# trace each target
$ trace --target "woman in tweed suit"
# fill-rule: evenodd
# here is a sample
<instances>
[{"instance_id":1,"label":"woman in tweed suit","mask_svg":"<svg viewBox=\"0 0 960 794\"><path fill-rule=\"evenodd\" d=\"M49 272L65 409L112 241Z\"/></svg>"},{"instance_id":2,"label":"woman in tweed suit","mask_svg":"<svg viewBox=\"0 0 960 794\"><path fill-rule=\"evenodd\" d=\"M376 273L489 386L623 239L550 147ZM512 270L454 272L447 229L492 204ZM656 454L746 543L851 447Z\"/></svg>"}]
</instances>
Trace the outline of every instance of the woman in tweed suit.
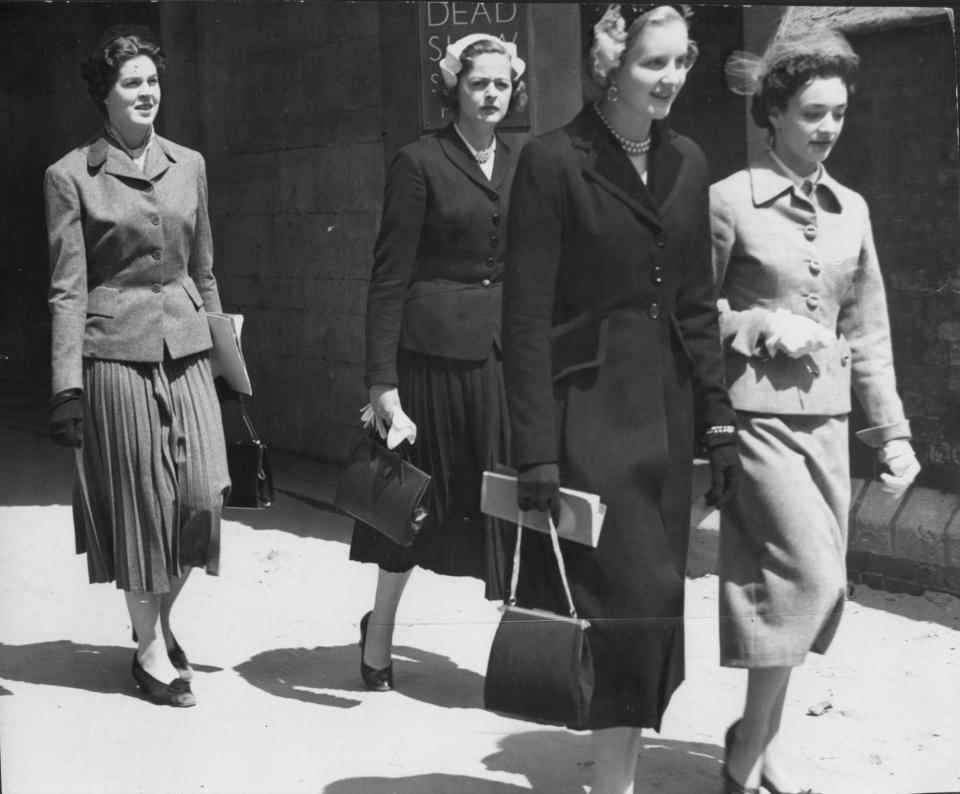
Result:
<instances>
[{"instance_id":1,"label":"woman in tweed suit","mask_svg":"<svg viewBox=\"0 0 960 794\"><path fill-rule=\"evenodd\" d=\"M844 38L827 30L775 41L763 58L752 64L753 118L770 135L770 147L747 168L711 187L713 249L730 395L736 410L744 479L736 496L722 511L720 546L720 635L722 664L749 669L745 713L727 732L725 774L726 792L797 792L776 742L790 672L812 651L822 653L828 648L839 621L845 597L847 525L850 498L847 419L852 385L871 426L857 433L859 440L877 449L884 487L896 496L902 494L920 470L908 440L911 432L896 390L884 287L864 198L833 180L822 166L841 132L858 60Z\"/></svg>"},{"instance_id":2,"label":"woman in tweed suit","mask_svg":"<svg viewBox=\"0 0 960 794\"><path fill-rule=\"evenodd\" d=\"M221 310L214 272L203 157L156 134L152 129L160 101L159 77L165 57L148 32L138 28L109 29L83 68L89 91L106 121L103 130L47 168L44 187L52 274L49 301L52 317L52 436L57 443L78 448L74 512L78 552L86 551L90 582L113 582L124 592L138 647L131 664L134 678L147 697L160 704L189 707L196 702L189 683L193 671L170 626L170 614L193 565L217 574L222 498L229 486L220 413L207 359L211 342L205 310Z\"/></svg>"}]
</instances>

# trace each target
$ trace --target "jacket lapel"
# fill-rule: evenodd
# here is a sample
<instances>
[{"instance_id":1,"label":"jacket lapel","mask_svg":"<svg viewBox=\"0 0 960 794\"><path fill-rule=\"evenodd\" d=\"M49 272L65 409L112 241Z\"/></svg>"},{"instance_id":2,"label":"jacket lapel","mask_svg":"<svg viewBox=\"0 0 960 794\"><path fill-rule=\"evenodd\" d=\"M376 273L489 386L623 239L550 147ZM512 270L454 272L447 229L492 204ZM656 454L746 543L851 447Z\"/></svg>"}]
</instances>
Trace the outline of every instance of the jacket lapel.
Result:
<instances>
[{"instance_id":1,"label":"jacket lapel","mask_svg":"<svg viewBox=\"0 0 960 794\"><path fill-rule=\"evenodd\" d=\"M627 157L602 125L592 108L587 106L571 125L570 134L573 145L583 153L583 175L622 202L636 214L659 229L661 225L658 210L653 204L645 187Z\"/></svg>"},{"instance_id":2,"label":"jacket lapel","mask_svg":"<svg viewBox=\"0 0 960 794\"><path fill-rule=\"evenodd\" d=\"M450 162L481 188L488 192L495 192L492 181L487 179L451 124L438 133L438 141L442 150ZM494 177L496 177L496 170L501 158L497 156L494 166ZM498 153L503 141L498 140Z\"/></svg>"},{"instance_id":3,"label":"jacket lapel","mask_svg":"<svg viewBox=\"0 0 960 794\"><path fill-rule=\"evenodd\" d=\"M155 135L147 151L144 170L142 172L128 155L115 145L111 144L105 134L102 133L90 143L87 156L88 167L94 170L103 166L105 172L121 178L142 181L153 181L167 171L171 162L175 161L167 142L159 136Z\"/></svg>"},{"instance_id":4,"label":"jacket lapel","mask_svg":"<svg viewBox=\"0 0 960 794\"><path fill-rule=\"evenodd\" d=\"M683 163L683 157L673 144L672 138L673 134L667 127L655 121L652 128L652 146L648 161L648 184L656 201L660 208L661 212L669 206L675 194L679 176Z\"/></svg>"},{"instance_id":5,"label":"jacket lapel","mask_svg":"<svg viewBox=\"0 0 960 794\"><path fill-rule=\"evenodd\" d=\"M147 153L145 165L143 172L143 177L151 181L155 180L169 169L170 165L175 159L171 152L170 147L167 141L154 133L154 139Z\"/></svg>"},{"instance_id":6,"label":"jacket lapel","mask_svg":"<svg viewBox=\"0 0 960 794\"><path fill-rule=\"evenodd\" d=\"M502 186L509 173L513 158L513 153L510 146L501 138L497 135L497 144L492 175L489 185L495 190L499 190Z\"/></svg>"}]
</instances>

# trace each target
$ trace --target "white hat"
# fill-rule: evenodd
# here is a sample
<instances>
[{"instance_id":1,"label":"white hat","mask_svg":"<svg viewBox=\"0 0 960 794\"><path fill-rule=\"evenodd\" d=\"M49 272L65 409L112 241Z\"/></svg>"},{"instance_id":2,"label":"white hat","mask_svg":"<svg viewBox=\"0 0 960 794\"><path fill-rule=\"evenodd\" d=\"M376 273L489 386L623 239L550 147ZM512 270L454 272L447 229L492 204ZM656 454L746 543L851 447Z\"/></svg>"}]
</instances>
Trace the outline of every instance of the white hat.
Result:
<instances>
[{"instance_id":1,"label":"white hat","mask_svg":"<svg viewBox=\"0 0 960 794\"><path fill-rule=\"evenodd\" d=\"M518 57L516 43L508 42L490 34L474 33L465 36L449 44L446 49L446 53L439 63L441 74L445 84L450 89L457 84L459 74L463 67L461 56L463 51L472 44L481 41L491 41L504 48L515 78L519 78L525 71L525 62Z\"/></svg>"}]
</instances>

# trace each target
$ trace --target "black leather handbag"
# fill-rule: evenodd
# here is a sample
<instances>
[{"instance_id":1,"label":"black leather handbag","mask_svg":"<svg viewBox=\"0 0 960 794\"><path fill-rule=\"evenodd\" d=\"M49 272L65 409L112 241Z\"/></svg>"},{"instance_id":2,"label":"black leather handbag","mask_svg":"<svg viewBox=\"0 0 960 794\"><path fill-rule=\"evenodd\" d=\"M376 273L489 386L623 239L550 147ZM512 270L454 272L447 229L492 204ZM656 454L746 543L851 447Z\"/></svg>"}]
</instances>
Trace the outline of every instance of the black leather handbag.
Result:
<instances>
[{"instance_id":1,"label":"black leather handbag","mask_svg":"<svg viewBox=\"0 0 960 794\"><path fill-rule=\"evenodd\" d=\"M562 615L544 610L516 607L516 592L519 573L522 526L519 519L509 598L503 608L503 616L494 637L489 657L484 689L484 706L488 710L535 722L581 729L588 727L595 677L589 638L590 621L579 618L574 607L555 525L549 519L550 536L568 604L569 615Z\"/></svg>"},{"instance_id":2,"label":"black leather handbag","mask_svg":"<svg viewBox=\"0 0 960 794\"><path fill-rule=\"evenodd\" d=\"M408 547L412 545L428 514L425 502L431 477L372 436L366 436L358 444L339 477L334 504L341 511L366 524L401 546Z\"/></svg>"},{"instance_id":3,"label":"black leather handbag","mask_svg":"<svg viewBox=\"0 0 960 794\"><path fill-rule=\"evenodd\" d=\"M230 492L226 503L226 507L260 509L270 507L274 499L274 489L267 445L260 440L249 417L243 395L238 395L242 419L249 436L246 440L232 441L227 444L227 458L231 484Z\"/></svg>"}]
</instances>

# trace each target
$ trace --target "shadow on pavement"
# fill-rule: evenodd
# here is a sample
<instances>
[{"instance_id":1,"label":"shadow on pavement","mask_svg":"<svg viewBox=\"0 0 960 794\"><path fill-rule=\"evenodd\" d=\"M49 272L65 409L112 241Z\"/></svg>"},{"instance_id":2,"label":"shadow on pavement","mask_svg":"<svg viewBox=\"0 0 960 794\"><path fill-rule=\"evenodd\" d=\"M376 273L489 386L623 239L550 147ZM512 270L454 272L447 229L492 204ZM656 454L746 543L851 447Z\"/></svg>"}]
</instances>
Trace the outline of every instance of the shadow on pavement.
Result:
<instances>
[{"instance_id":1,"label":"shadow on pavement","mask_svg":"<svg viewBox=\"0 0 960 794\"><path fill-rule=\"evenodd\" d=\"M528 787L465 776L438 773L398 778L368 777L345 779L329 784L322 794L510 794L533 791L554 794L582 794L592 775L592 742L590 734L538 729L506 736L499 743L499 750L483 759L484 765L492 771L505 772L526 777ZM713 794L719 790L721 748L713 744L660 739L652 735L645 738L638 765L638 791L656 791L662 794Z\"/></svg>"},{"instance_id":2,"label":"shadow on pavement","mask_svg":"<svg viewBox=\"0 0 960 794\"><path fill-rule=\"evenodd\" d=\"M928 591L921 595L913 595L905 593L893 593L858 584L854 589L850 600L863 607L888 612L914 621L934 623L954 631L960 631L960 598L944 593Z\"/></svg>"},{"instance_id":3,"label":"shadow on pavement","mask_svg":"<svg viewBox=\"0 0 960 794\"><path fill-rule=\"evenodd\" d=\"M255 530L273 530L285 532L300 537L349 543L354 521L323 502L287 492L281 489L276 494L275 500L269 508L256 510L225 507L223 519L238 523Z\"/></svg>"},{"instance_id":4,"label":"shadow on pavement","mask_svg":"<svg viewBox=\"0 0 960 794\"><path fill-rule=\"evenodd\" d=\"M530 789L506 783L450 774L428 774L401 778L370 777L354 778L334 782L323 789L323 794L529 794ZM569 789L572 794L583 794L583 788ZM564 794L564 792L554 791L550 794Z\"/></svg>"},{"instance_id":5,"label":"shadow on pavement","mask_svg":"<svg viewBox=\"0 0 960 794\"><path fill-rule=\"evenodd\" d=\"M27 683L60 686L106 694L126 694L138 696L130 670L133 651L130 647L78 644L65 640L20 645L0 644L0 677Z\"/></svg>"},{"instance_id":6,"label":"shadow on pavement","mask_svg":"<svg viewBox=\"0 0 960 794\"><path fill-rule=\"evenodd\" d=\"M249 683L273 695L336 708L351 708L361 704L362 700L343 696L344 691L368 694L360 679L358 645L343 646L275 649L261 653L234 668ZM482 708L483 676L460 667L446 656L406 646L393 646L394 677L402 696L443 708Z\"/></svg>"}]
</instances>

